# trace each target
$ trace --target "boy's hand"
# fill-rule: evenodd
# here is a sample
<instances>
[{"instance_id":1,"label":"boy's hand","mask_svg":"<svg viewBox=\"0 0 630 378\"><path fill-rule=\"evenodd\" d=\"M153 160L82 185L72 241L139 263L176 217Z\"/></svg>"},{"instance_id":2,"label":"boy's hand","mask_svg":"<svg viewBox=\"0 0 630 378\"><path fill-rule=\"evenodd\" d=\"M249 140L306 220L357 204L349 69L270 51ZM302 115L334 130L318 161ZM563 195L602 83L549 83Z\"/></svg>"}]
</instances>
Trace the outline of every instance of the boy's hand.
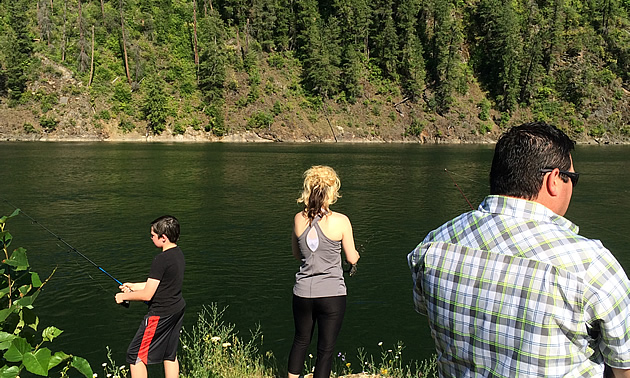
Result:
<instances>
[{"instance_id":1,"label":"boy's hand","mask_svg":"<svg viewBox=\"0 0 630 378\"><path fill-rule=\"evenodd\" d=\"M124 293L117 293L115 296L116 303L119 304L123 303L125 301L122 298L122 294Z\"/></svg>"},{"instance_id":2,"label":"boy's hand","mask_svg":"<svg viewBox=\"0 0 630 378\"><path fill-rule=\"evenodd\" d=\"M119 288L121 291L126 293L129 292L133 291L131 287L133 285L130 283L123 283Z\"/></svg>"}]
</instances>

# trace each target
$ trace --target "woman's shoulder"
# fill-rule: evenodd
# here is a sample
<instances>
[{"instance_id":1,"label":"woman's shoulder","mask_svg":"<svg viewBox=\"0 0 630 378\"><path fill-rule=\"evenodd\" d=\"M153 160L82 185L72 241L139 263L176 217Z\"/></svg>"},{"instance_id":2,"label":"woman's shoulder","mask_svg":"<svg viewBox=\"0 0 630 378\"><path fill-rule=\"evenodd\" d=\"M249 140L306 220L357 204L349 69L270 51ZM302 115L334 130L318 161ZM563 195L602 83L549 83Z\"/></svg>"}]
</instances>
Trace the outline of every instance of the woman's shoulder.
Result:
<instances>
[{"instance_id":1,"label":"woman's shoulder","mask_svg":"<svg viewBox=\"0 0 630 378\"><path fill-rule=\"evenodd\" d=\"M344 214L337 212L331 211L328 215L329 219L334 222L349 222L349 218Z\"/></svg>"}]
</instances>

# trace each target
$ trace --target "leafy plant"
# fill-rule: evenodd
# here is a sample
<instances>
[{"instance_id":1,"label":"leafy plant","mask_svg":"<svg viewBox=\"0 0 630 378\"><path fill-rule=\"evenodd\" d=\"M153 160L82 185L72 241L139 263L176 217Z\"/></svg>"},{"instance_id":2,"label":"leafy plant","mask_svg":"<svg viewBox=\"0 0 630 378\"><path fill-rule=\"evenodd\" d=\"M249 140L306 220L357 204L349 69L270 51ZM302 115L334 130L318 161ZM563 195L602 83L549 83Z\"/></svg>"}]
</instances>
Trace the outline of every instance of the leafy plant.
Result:
<instances>
[{"instance_id":1,"label":"leafy plant","mask_svg":"<svg viewBox=\"0 0 630 378\"><path fill-rule=\"evenodd\" d=\"M492 124L485 122L481 122L479 125L479 133L483 135L489 133L492 129Z\"/></svg>"},{"instance_id":2,"label":"leafy plant","mask_svg":"<svg viewBox=\"0 0 630 378\"><path fill-rule=\"evenodd\" d=\"M217 136L222 136L227 133L227 129L225 126L224 117L221 111L221 109L215 106L210 106L205 109L205 113L209 119L209 123L205 127L205 131L210 132Z\"/></svg>"},{"instance_id":3,"label":"leafy plant","mask_svg":"<svg viewBox=\"0 0 630 378\"><path fill-rule=\"evenodd\" d=\"M358 358L360 362L361 372L367 374L378 376L397 378L426 377L438 377L436 357L435 355L430 359L418 363L407 365L403 365L402 360L402 353L404 349L403 343L399 341L393 348L387 349L383 346L383 342L379 342L378 345L381 350L381 357L379 362L375 362L373 356L368 357L363 347L358 349Z\"/></svg>"},{"instance_id":4,"label":"leafy plant","mask_svg":"<svg viewBox=\"0 0 630 378\"><path fill-rule=\"evenodd\" d=\"M478 116L480 120L484 121L488 121L489 119L489 113L491 106L491 102L484 98L478 105L479 109L480 109L479 114Z\"/></svg>"},{"instance_id":5,"label":"leafy plant","mask_svg":"<svg viewBox=\"0 0 630 378\"><path fill-rule=\"evenodd\" d=\"M183 135L186 131L186 126L180 121L176 122L175 122L172 133L174 134L172 135Z\"/></svg>"},{"instance_id":6,"label":"leafy plant","mask_svg":"<svg viewBox=\"0 0 630 378\"><path fill-rule=\"evenodd\" d=\"M38 133L38 130L30 123L25 123L23 126L25 132L29 134L34 134Z\"/></svg>"},{"instance_id":7,"label":"leafy plant","mask_svg":"<svg viewBox=\"0 0 630 378\"><path fill-rule=\"evenodd\" d=\"M45 132L51 132L55 130L58 124L58 120L51 116L52 117L45 117L45 116L40 118L39 122L42 127L43 127Z\"/></svg>"},{"instance_id":8,"label":"leafy plant","mask_svg":"<svg viewBox=\"0 0 630 378\"><path fill-rule=\"evenodd\" d=\"M248 128L259 128L270 127L274 120L273 116L264 111L260 111L254 114L253 114L251 118L249 119L247 124Z\"/></svg>"},{"instance_id":9,"label":"leafy plant","mask_svg":"<svg viewBox=\"0 0 630 378\"><path fill-rule=\"evenodd\" d=\"M6 228L7 220L20 214L18 208L9 216L0 217L0 242L4 255L0 267L2 278L0 284L0 301L2 305L0 312L0 351L4 351L3 356L4 366L0 367L0 376L10 378L17 377L21 374L23 369L35 375L48 376L50 370L66 361L66 365L61 372L62 376L67 376L68 369L73 368L86 377L91 378L93 373L89 363L83 358L66 354L60 351L53 353L48 347L43 347L43 343L50 343L64 331L53 326L47 327L38 334L39 318L34 312L34 302L43 287L51 278L54 272L43 282L37 273L32 271L27 258L26 249L19 247L9 254L9 247L13 238Z\"/></svg>"},{"instance_id":10,"label":"leafy plant","mask_svg":"<svg viewBox=\"0 0 630 378\"><path fill-rule=\"evenodd\" d=\"M142 106L142 112L145 118L148 122L149 129L155 134L160 135L166 128L166 120L168 116L168 98L163 89L164 85L163 81L156 77L149 79L146 85L146 92Z\"/></svg>"},{"instance_id":11,"label":"leafy plant","mask_svg":"<svg viewBox=\"0 0 630 378\"><path fill-rule=\"evenodd\" d=\"M252 332L250 340L246 342L236 333L234 325L224 323L223 318L225 309L219 310L215 303L210 306L204 306L198 316L197 322L190 331L184 329L181 336L182 353L177 353L181 366L181 376L186 377L224 377L228 378L253 377L274 377L272 369L265 366L265 359L272 359L273 355L269 352L264 357L259 354L258 344L262 344L262 336L259 329Z\"/></svg>"},{"instance_id":12,"label":"leafy plant","mask_svg":"<svg viewBox=\"0 0 630 378\"><path fill-rule=\"evenodd\" d=\"M420 136L424 129L426 125L426 121L421 121L414 117L411 122L411 124L407 127L405 131L404 136Z\"/></svg>"},{"instance_id":13,"label":"leafy plant","mask_svg":"<svg viewBox=\"0 0 630 378\"><path fill-rule=\"evenodd\" d=\"M128 133L134 130L135 129L135 125L129 120L124 117L120 119L118 127L124 134Z\"/></svg>"}]
</instances>

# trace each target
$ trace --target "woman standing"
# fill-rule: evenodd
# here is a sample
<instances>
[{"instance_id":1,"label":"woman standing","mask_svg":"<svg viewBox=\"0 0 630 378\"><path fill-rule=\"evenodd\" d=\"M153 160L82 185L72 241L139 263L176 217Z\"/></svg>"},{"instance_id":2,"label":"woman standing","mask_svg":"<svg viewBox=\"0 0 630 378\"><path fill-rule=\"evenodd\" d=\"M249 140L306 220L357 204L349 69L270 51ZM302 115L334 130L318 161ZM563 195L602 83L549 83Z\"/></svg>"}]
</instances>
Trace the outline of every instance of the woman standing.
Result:
<instances>
[{"instance_id":1,"label":"woman standing","mask_svg":"<svg viewBox=\"0 0 630 378\"><path fill-rule=\"evenodd\" d=\"M303 193L297 201L305 204L305 209L295 215L292 247L293 255L302 262L293 290L293 311L295 327L295 336L289 357L288 378L297 378L304 367L305 356L313 334L316 322L318 326L318 342L314 378L328 378L330 374L335 343L340 330L346 307L346 290L341 263L341 250L343 249L347 262L355 265L360 256L355 248L351 224L347 216L330 210L330 205L334 204L339 197L340 180L332 168L325 166L313 166L304 173Z\"/></svg>"}]
</instances>

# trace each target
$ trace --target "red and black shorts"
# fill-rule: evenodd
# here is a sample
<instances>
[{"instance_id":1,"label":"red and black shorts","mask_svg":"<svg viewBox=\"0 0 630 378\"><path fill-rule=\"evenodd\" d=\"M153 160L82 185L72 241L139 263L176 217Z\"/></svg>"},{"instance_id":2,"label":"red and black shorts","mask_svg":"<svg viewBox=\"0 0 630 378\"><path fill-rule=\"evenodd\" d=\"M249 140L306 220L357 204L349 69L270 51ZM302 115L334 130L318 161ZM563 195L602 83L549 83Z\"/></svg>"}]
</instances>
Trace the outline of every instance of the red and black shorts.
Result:
<instances>
[{"instance_id":1,"label":"red and black shorts","mask_svg":"<svg viewBox=\"0 0 630 378\"><path fill-rule=\"evenodd\" d=\"M145 365L150 364L160 363L165 360L174 361L176 358L176 354L179 342L180 331L182 327L185 309L182 309L180 312L166 316L146 315L143 320L127 351L127 363L132 364L143 362Z\"/></svg>"}]
</instances>

